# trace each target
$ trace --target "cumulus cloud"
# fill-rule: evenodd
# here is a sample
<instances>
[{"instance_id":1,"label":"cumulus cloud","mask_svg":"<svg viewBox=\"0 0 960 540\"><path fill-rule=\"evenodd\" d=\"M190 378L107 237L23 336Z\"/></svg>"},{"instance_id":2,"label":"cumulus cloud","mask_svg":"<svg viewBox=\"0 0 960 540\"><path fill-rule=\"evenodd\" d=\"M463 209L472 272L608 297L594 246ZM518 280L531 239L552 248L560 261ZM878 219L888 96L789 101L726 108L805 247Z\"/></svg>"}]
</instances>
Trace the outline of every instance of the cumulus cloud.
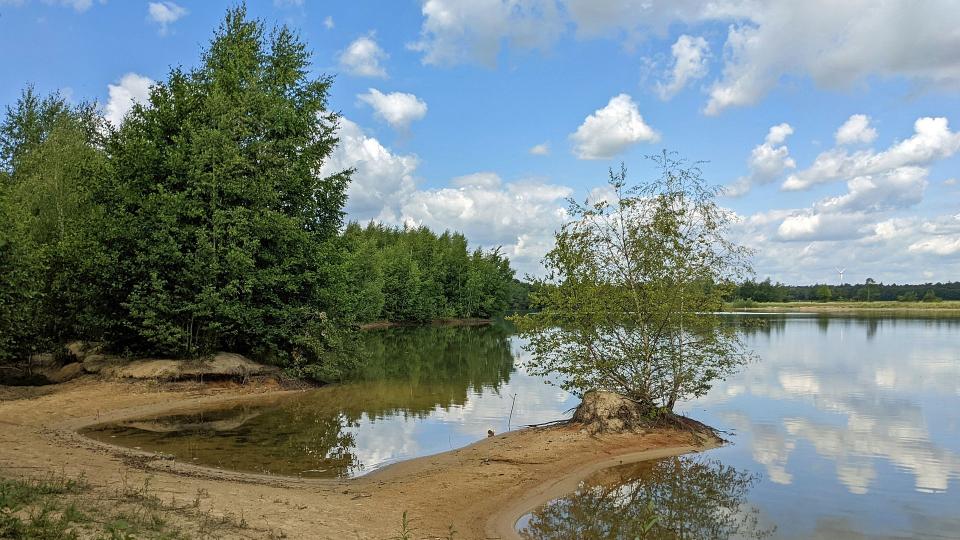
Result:
<instances>
[{"instance_id":1,"label":"cumulus cloud","mask_svg":"<svg viewBox=\"0 0 960 540\"><path fill-rule=\"evenodd\" d=\"M371 35L363 36L351 42L345 50L339 54L339 63L342 69L353 75L368 77L387 77L387 73L381 62L385 61L388 57L387 53L378 45Z\"/></svg>"},{"instance_id":2,"label":"cumulus cloud","mask_svg":"<svg viewBox=\"0 0 960 540\"><path fill-rule=\"evenodd\" d=\"M754 148L748 161L749 174L739 178L725 189L725 194L732 196L740 196L746 193L754 186L768 184L781 177L785 171L796 167L795 161L790 156L788 147L783 144L793 132L793 127L785 122L770 128L764 142Z\"/></svg>"},{"instance_id":3,"label":"cumulus cloud","mask_svg":"<svg viewBox=\"0 0 960 540\"><path fill-rule=\"evenodd\" d=\"M535 48L546 49L563 33L564 25L555 0L422 0L423 21L420 39L409 45L410 49L421 52L423 64L448 65L471 62L494 66L503 43L524 49Z\"/></svg>"},{"instance_id":4,"label":"cumulus cloud","mask_svg":"<svg viewBox=\"0 0 960 540\"><path fill-rule=\"evenodd\" d=\"M171 1L163 1L161 2L150 2L148 5L148 16L149 20L159 25L159 31L160 35L167 35L170 25L188 14L188 10Z\"/></svg>"},{"instance_id":5,"label":"cumulus cloud","mask_svg":"<svg viewBox=\"0 0 960 540\"><path fill-rule=\"evenodd\" d=\"M956 235L952 237L937 237L918 241L912 244L908 248L910 252L919 253L930 253L943 256L956 254L960 253L960 235Z\"/></svg>"},{"instance_id":6,"label":"cumulus cloud","mask_svg":"<svg viewBox=\"0 0 960 540\"><path fill-rule=\"evenodd\" d=\"M929 184L930 164L960 152L960 135L951 131L946 118L919 118L914 125L914 134L881 150L867 149L852 151L842 145L876 137L863 134L870 129L869 118L858 119L856 114L838 131L837 146L818 155L810 166L791 176L784 183L785 189L806 187L843 180L846 189L841 193L822 197L805 207L768 210L744 217L736 227L739 241L760 249L754 261L756 268L785 281L800 282L822 281L834 267L856 267L859 271L878 279L924 281L935 278L946 280L960 271L960 215L918 216L913 208L923 202ZM770 130L764 144L782 143L790 132L786 129Z\"/></svg>"},{"instance_id":7,"label":"cumulus cloud","mask_svg":"<svg viewBox=\"0 0 960 540\"><path fill-rule=\"evenodd\" d=\"M406 130L413 121L422 119L427 113L427 104L416 96L409 93L396 92L385 94L371 87L366 94L357 95L360 101L372 107L376 117L386 122L395 129Z\"/></svg>"},{"instance_id":8,"label":"cumulus cloud","mask_svg":"<svg viewBox=\"0 0 960 540\"><path fill-rule=\"evenodd\" d=\"M135 104L141 104L146 103L149 97L149 90L154 81L147 77L134 73L126 73L117 84L108 84L108 93L109 97L104 112L104 117L115 126L119 126L125 116Z\"/></svg>"},{"instance_id":9,"label":"cumulus cloud","mask_svg":"<svg viewBox=\"0 0 960 540\"><path fill-rule=\"evenodd\" d=\"M394 204L399 199L408 196L415 188L415 172L419 164L419 159L414 155L397 155L386 148L375 138L365 134L357 124L345 118L341 118L338 133L340 142L321 169L320 174L326 176L353 167L356 171L348 188L346 211L350 218L361 221L367 221L371 219L390 220L395 218Z\"/></svg>"},{"instance_id":10,"label":"cumulus cloud","mask_svg":"<svg viewBox=\"0 0 960 540\"><path fill-rule=\"evenodd\" d=\"M504 44L521 49L546 49L556 42L569 26L580 39L616 37L629 45L650 36L664 36L671 25L727 25L721 74L711 83L704 113L717 114L730 107L750 105L759 101L786 77L810 78L819 88L842 89L875 77L904 79L921 86L960 89L960 58L952 52L960 49L960 12L951 0L875 2L871 0L787 2L745 2L741 0L693 1L603 0L422 0L423 21L420 40L411 47L422 52L424 64L452 64L475 61L492 65ZM687 65L699 74L696 61Z\"/></svg>"},{"instance_id":11,"label":"cumulus cloud","mask_svg":"<svg viewBox=\"0 0 960 540\"><path fill-rule=\"evenodd\" d=\"M704 77L708 72L709 43L702 37L695 37L684 34L680 36L671 48L674 63L667 82L658 82L656 88L661 99L666 100L671 98L690 82Z\"/></svg>"},{"instance_id":12,"label":"cumulus cloud","mask_svg":"<svg viewBox=\"0 0 960 540\"><path fill-rule=\"evenodd\" d=\"M948 120L942 117L936 118L925 117L917 120L914 125L914 135L907 139L895 143L882 152L864 150L851 153L845 148L835 148L819 154L813 164L806 169L788 177L781 187L785 190L802 190L817 184L843 179L886 172L899 167L912 166L920 166L954 155L960 148L960 133L952 132L949 127Z\"/></svg>"},{"instance_id":13,"label":"cumulus cloud","mask_svg":"<svg viewBox=\"0 0 960 540\"><path fill-rule=\"evenodd\" d=\"M529 153L533 155L544 156L549 155L550 152L549 143L545 142L543 143L537 144L529 149Z\"/></svg>"},{"instance_id":14,"label":"cumulus cloud","mask_svg":"<svg viewBox=\"0 0 960 540\"><path fill-rule=\"evenodd\" d=\"M737 4L725 2L727 15L740 15L738 23L730 26L725 47L727 59L721 78L713 85L705 112L715 114L728 107L753 104L771 90L784 75L810 76L818 86L831 89L846 88L873 75L908 78L920 83L957 87L960 83L960 59L945 52L960 47L960 37L953 30L960 21L960 13L946 0L918 4L902 1L880 3L858 0L838 4L827 0L809 2L781 2L758 5L749 13L737 14ZM835 44L825 48L824 43Z\"/></svg>"},{"instance_id":15,"label":"cumulus cloud","mask_svg":"<svg viewBox=\"0 0 960 540\"><path fill-rule=\"evenodd\" d=\"M921 202L927 183L928 170L920 167L900 167L878 175L855 177L847 182L848 192L843 195L827 198L815 204L820 211L839 212L857 211L876 212L906 208Z\"/></svg>"},{"instance_id":16,"label":"cumulus cloud","mask_svg":"<svg viewBox=\"0 0 960 540\"><path fill-rule=\"evenodd\" d=\"M773 210L744 217L735 229L738 241L759 249L753 259L754 266L760 275L768 275L788 283L813 283L836 278L836 267L854 268L859 276L869 276L882 281L921 282L931 279L948 281L960 271L960 250L955 249L960 239L960 218L953 216L923 217L909 214L903 215L888 211L880 212L857 211L845 212L827 212L811 207L804 209Z\"/></svg>"},{"instance_id":17,"label":"cumulus cloud","mask_svg":"<svg viewBox=\"0 0 960 540\"><path fill-rule=\"evenodd\" d=\"M875 129L870 126L870 118L862 114L854 114L842 125L838 129L835 133L835 140L838 145L843 145L865 143L871 143L876 139L877 133Z\"/></svg>"},{"instance_id":18,"label":"cumulus cloud","mask_svg":"<svg viewBox=\"0 0 960 540\"><path fill-rule=\"evenodd\" d=\"M334 29L335 25L333 17L328 15L324 19L323 24L326 29L329 30Z\"/></svg>"},{"instance_id":19,"label":"cumulus cloud","mask_svg":"<svg viewBox=\"0 0 960 540\"><path fill-rule=\"evenodd\" d=\"M574 154L581 159L605 159L610 158L622 152L631 145L641 142L656 142L660 136L645 122L632 98L626 94L620 94L610 99L606 106L589 115L570 137L574 145Z\"/></svg>"},{"instance_id":20,"label":"cumulus cloud","mask_svg":"<svg viewBox=\"0 0 960 540\"><path fill-rule=\"evenodd\" d=\"M445 187L418 190L417 183L418 158L413 155L396 154L348 119L342 117L338 132L340 143L319 173L327 176L351 167L356 169L349 187L346 211L349 219L360 221L376 220L392 225L425 225L436 230L452 229L463 232L474 245L486 248L502 247L520 273L539 273L539 260L553 245L553 234L566 217L565 199L573 193L570 188L532 179L505 182L495 172L485 171L452 178Z\"/></svg>"},{"instance_id":21,"label":"cumulus cloud","mask_svg":"<svg viewBox=\"0 0 960 540\"><path fill-rule=\"evenodd\" d=\"M486 247L502 246L519 272L538 273L540 259L553 245L554 232L566 218L563 202L572 192L568 187L548 184L534 179L505 183L496 176L486 173L461 178L450 187L416 191L401 204L401 214L403 222L429 226L435 230L452 229L461 231L473 242Z\"/></svg>"}]
</instances>

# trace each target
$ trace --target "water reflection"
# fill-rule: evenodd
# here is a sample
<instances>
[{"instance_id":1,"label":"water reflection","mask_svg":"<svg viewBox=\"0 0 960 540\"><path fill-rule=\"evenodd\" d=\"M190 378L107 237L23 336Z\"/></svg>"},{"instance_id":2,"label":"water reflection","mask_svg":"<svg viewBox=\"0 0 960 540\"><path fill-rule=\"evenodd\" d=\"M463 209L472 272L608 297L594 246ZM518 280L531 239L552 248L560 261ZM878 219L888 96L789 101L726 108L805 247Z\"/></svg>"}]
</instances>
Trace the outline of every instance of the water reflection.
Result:
<instances>
[{"instance_id":1,"label":"water reflection","mask_svg":"<svg viewBox=\"0 0 960 540\"><path fill-rule=\"evenodd\" d=\"M960 538L958 479L960 475L960 338L960 319L867 317L781 316L766 318L767 325L747 329L747 342L763 359L738 376L717 385L709 395L685 406L686 411L710 424L735 432L734 445L714 453L725 462L744 465L765 473L762 510L772 516L795 537L852 538L863 537Z\"/></svg>"},{"instance_id":2,"label":"water reflection","mask_svg":"<svg viewBox=\"0 0 960 540\"><path fill-rule=\"evenodd\" d=\"M757 509L747 502L749 493L757 480L756 475L723 464L718 461L701 456L684 456L654 461L623 465L602 471L582 482L575 493L547 504L525 517L519 525L520 536L526 540L607 539L681 539L764 538L773 535L775 527L761 527Z\"/></svg>"},{"instance_id":3,"label":"water reflection","mask_svg":"<svg viewBox=\"0 0 960 540\"><path fill-rule=\"evenodd\" d=\"M671 473L642 475L639 487L629 473L611 471L614 481L590 480L572 495L537 510L517 525L530 538L679 537L677 526L700 532L720 538L768 534L769 526L732 530L699 526L706 514L752 516L751 524L775 524L777 538L859 539L864 538L960 538L960 318L900 318L887 315L863 317L777 314L768 316L740 315L730 317L760 359L739 374L715 385L707 396L681 406L681 411L729 432L734 444L708 452L711 459L749 475L762 474L763 481L752 482L736 509L720 506L715 512L699 513L710 504L695 501L668 515L680 524L665 531L638 534L660 506L648 504L650 491L675 489Z\"/></svg>"},{"instance_id":4,"label":"water reflection","mask_svg":"<svg viewBox=\"0 0 960 540\"><path fill-rule=\"evenodd\" d=\"M88 430L87 434L101 440L174 455L179 460L242 471L321 477L340 477L361 474L389 462L443 451L469 444L485 436L488 428L500 432L512 427L562 418L575 400L567 393L525 374L515 366L520 349L506 325L480 327L436 327L392 329L364 334L362 371L356 374L356 382L322 388L284 399L108 425Z\"/></svg>"}]
</instances>

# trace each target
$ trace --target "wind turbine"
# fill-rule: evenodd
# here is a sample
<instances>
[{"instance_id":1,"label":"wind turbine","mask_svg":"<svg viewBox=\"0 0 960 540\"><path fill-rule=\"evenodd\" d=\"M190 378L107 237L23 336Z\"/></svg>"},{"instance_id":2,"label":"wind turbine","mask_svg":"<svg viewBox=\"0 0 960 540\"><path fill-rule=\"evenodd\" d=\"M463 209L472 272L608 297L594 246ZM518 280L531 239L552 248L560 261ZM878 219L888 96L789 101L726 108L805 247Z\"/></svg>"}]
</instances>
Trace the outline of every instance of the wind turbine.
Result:
<instances>
[{"instance_id":1,"label":"wind turbine","mask_svg":"<svg viewBox=\"0 0 960 540\"><path fill-rule=\"evenodd\" d=\"M843 286L844 280L843 282L843 277L845 270L845 268L841 269L842 268L836 268L837 271L839 275L839 284Z\"/></svg>"}]
</instances>

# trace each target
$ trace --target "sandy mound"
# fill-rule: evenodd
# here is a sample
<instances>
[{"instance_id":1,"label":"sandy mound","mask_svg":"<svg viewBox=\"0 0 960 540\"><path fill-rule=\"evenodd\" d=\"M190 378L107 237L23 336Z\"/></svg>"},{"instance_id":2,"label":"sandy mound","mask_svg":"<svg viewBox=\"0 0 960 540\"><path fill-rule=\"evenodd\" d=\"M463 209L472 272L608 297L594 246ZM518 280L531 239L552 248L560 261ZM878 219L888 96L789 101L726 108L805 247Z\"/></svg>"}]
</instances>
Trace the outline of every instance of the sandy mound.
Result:
<instances>
[{"instance_id":1,"label":"sandy mound","mask_svg":"<svg viewBox=\"0 0 960 540\"><path fill-rule=\"evenodd\" d=\"M650 425L649 419L644 413L644 409L637 403L616 393L604 391L591 391L584 394L581 404L577 408L572 418L573 423L582 425L584 429L593 434L605 433L644 432Z\"/></svg>"},{"instance_id":2,"label":"sandy mound","mask_svg":"<svg viewBox=\"0 0 960 540\"><path fill-rule=\"evenodd\" d=\"M120 379L147 379L176 380L190 378L209 378L244 377L277 373L277 368L259 364L239 354L221 352L211 358L196 360L152 359L137 360L125 363L109 362L101 358L92 357L87 360L95 360L96 364L90 367L90 371L95 370L105 376Z\"/></svg>"}]
</instances>

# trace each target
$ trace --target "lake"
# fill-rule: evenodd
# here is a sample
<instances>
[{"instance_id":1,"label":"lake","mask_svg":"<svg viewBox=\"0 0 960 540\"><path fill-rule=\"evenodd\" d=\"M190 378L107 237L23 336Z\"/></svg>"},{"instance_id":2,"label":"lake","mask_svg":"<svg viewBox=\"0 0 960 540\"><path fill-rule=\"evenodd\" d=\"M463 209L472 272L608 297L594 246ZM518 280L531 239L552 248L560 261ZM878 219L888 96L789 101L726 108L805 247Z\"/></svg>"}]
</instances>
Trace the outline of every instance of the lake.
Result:
<instances>
[{"instance_id":1,"label":"lake","mask_svg":"<svg viewBox=\"0 0 960 540\"><path fill-rule=\"evenodd\" d=\"M324 387L268 403L250 403L192 413L140 419L88 429L83 433L99 440L171 455L184 462L249 472L314 477L348 477L361 475L394 462L466 446L487 436L488 430L499 433L522 426L568 418L580 400L557 387L544 384L543 379L527 375L520 366L525 353L509 325L502 323L488 326L396 328L364 332L361 347L363 369L355 382Z\"/></svg>"},{"instance_id":2,"label":"lake","mask_svg":"<svg viewBox=\"0 0 960 540\"><path fill-rule=\"evenodd\" d=\"M764 317L766 326L748 331L746 341L761 359L736 376L716 385L706 397L679 407L679 411L725 431L732 444L701 454L613 468L584 481L576 493L548 504L521 519L518 528L526 539L597 538L804 538L847 539L960 538L960 319L923 319L784 315Z\"/></svg>"},{"instance_id":3,"label":"lake","mask_svg":"<svg viewBox=\"0 0 960 540\"><path fill-rule=\"evenodd\" d=\"M521 519L517 529L528 539L607 538L960 538L960 319L768 315L763 325L746 328L744 338L760 359L739 374L717 384L706 397L678 406L679 411L724 431L732 444L697 455L613 467L583 481L575 493L548 503ZM118 444L171 454L183 461L245 471L317 477L354 477L399 460L445 451L482 439L488 433L567 417L578 399L522 371L522 343L505 324L486 327L393 329L364 335L365 367L357 382L309 391L276 402L132 421L88 430L87 435Z\"/></svg>"}]
</instances>

